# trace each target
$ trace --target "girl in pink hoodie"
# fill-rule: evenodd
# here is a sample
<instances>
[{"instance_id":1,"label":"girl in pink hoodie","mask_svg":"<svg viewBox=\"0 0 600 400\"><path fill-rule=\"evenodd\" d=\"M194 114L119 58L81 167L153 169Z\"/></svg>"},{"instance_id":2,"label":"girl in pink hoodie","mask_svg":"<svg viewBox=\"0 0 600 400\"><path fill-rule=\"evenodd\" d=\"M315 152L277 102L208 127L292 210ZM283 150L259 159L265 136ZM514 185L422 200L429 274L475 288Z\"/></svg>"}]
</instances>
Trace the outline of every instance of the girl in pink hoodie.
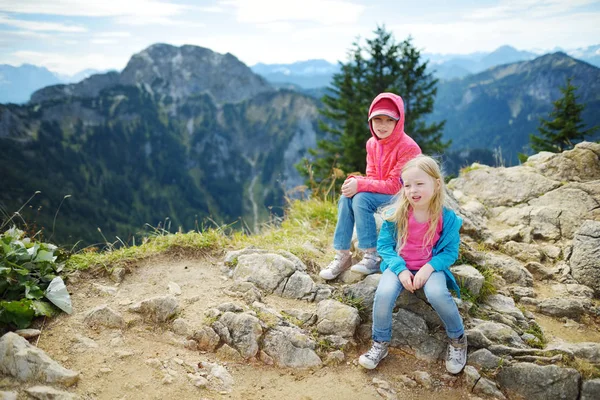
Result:
<instances>
[{"instance_id":1,"label":"girl in pink hoodie","mask_svg":"<svg viewBox=\"0 0 600 400\"><path fill-rule=\"evenodd\" d=\"M374 214L381 206L387 204L401 188L400 172L405 163L422 152L417 143L404 132L404 105L401 97L392 93L381 93L373 100L369 109L368 121L372 137L366 143L367 157L366 176L348 176L342 186L342 193L338 205L338 216L333 245L337 253L333 261L319 273L326 280L334 279L351 266L351 258L350 248L353 231L355 224L358 238L358 248L364 252L363 260L351 267L353 271L367 275L379 271L380 258L376 251L377 237L377 230Z\"/></svg>"}]
</instances>

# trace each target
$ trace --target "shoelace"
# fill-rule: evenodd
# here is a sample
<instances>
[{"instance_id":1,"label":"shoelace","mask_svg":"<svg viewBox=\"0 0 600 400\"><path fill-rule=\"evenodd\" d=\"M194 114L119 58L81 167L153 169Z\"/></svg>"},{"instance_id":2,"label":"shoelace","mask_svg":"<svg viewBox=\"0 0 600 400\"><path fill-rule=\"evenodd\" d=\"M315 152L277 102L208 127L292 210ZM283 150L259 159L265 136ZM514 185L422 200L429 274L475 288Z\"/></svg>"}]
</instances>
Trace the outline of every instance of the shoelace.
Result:
<instances>
[{"instance_id":1,"label":"shoelace","mask_svg":"<svg viewBox=\"0 0 600 400\"><path fill-rule=\"evenodd\" d=\"M449 361L455 361L462 362L462 356L463 354L462 349L451 345L449 347L448 353L448 357Z\"/></svg>"},{"instance_id":2,"label":"shoelace","mask_svg":"<svg viewBox=\"0 0 600 400\"><path fill-rule=\"evenodd\" d=\"M343 260L345 256L338 254L337 253L334 257L334 260L330 268L333 272L337 272L337 270L341 268Z\"/></svg>"},{"instance_id":3,"label":"shoelace","mask_svg":"<svg viewBox=\"0 0 600 400\"><path fill-rule=\"evenodd\" d=\"M367 352L366 357L373 360L377 359L379 355L385 351L385 347L379 343L375 342L369 351Z\"/></svg>"}]
</instances>

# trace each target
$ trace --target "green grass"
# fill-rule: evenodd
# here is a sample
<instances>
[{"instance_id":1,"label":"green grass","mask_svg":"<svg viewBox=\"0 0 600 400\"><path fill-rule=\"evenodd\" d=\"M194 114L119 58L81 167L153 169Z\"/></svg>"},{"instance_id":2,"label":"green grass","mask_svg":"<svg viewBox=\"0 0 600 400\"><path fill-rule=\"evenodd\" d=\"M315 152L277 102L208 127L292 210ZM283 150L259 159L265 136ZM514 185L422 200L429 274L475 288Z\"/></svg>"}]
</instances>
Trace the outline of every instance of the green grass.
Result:
<instances>
[{"instance_id":1,"label":"green grass","mask_svg":"<svg viewBox=\"0 0 600 400\"><path fill-rule=\"evenodd\" d=\"M539 326L539 325L535 324L531 324L529 329L528 329L524 332L527 333L534 335L538 340L539 341L531 340L527 340L527 344L531 347L535 348L542 349L546 346L547 342L547 340L544 335L543 332Z\"/></svg>"},{"instance_id":2,"label":"green grass","mask_svg":"<svg viewBox=\"0 0 600 400\"><path fill-rule=\"evenodd\" d=\"M162 229L156 230L154 235L145 239L142 244L134 246L124 246L118 249L112 247L108 250L100 252L89 249L78 252L70 257L66 265L67 270L86 270L92 268L110 270L116 267L135 265L141 260L157 255L173 253L192 256L213 255L221 255L228 250L235 250L251 246L268 250L286 249L300 258L309 268L309 272L315 272L320 269L319 265L332 256L333 251L330 247L337 216L337 208L334 202L315 199L292 201L282 221L263 225L260 233L251 235L240 231L232 231L226 227L207 229L201 232L177 233L170 233ZM316 247L325 250L325 254L315 254L303 245L308 241Z\"/></svg>"}]
</instances>

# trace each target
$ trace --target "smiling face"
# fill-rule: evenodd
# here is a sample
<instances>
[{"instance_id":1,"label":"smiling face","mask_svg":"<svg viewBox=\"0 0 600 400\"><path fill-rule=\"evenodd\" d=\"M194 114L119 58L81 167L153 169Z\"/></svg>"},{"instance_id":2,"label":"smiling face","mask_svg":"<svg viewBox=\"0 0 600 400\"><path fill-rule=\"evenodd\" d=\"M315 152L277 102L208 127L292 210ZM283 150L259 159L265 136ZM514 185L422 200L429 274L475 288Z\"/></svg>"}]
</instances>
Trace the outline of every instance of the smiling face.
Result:
<instances>
[{"instance_id":1,"label":"smiling face","mask_svg":"<svg viewBox=\"0 0 600 400\"><path fill-rule=\"evenodd\" d=\"M420 168L415 166L407 169L402 173L403 187L404 193L414 210L427 210L430 202L436 191L439 187L440 183L437 179L435 179Z\"/></svg>"},{"instance_id":2,"label":"smiling face","mask_svg":"<svg viewBox=\"0 0 600 400\"><path fill-rule=\"evenodd\" d=\"M373 130L379 139L385 139L391 135L396 125L397 121L394 119L385 115L377 115L379 116L374 116L371 120Z\"/></svg>"}]
</instances>

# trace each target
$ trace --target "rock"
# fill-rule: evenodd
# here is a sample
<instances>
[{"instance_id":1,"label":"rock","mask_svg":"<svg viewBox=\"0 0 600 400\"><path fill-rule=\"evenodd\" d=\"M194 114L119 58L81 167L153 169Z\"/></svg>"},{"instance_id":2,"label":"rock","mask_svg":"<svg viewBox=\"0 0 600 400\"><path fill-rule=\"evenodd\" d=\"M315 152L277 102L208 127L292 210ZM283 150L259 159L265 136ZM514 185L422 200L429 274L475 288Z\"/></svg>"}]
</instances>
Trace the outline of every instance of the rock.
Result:
<instances>
[{"instance_id":1,"label":"rock","mask_svg":"<svg viewBox=\"0 0 600 400\"><path fill-rule=\"evenodd\" d=\"M414 388L418 385L417 382L408 376L403 374L398 374L397 377L401 384L409 388Z\"/></svg>"},{"instance_id":2,"label":"rock","mask_svg":"<svg viewBox=\"0 0 600 400\"><path fill-rule=\"evenodd\" d=\"M189 373L187 375L190 380L190 381L194 386L199 388L203 388L209 385L209 380L197 373L193 374Z\"/></svg>"},{"instance_id":3,"label":"rock","mask_svg":"<svg viewBox=\"0 0 600 400\"><path fill-rule=\"evenodd\" d=\"M24 390L29 394L29 395L37 399L44 400L74 400L79 397L68 392L58 390L48 386L35 386Z\"/></svg>"},{"instance_id":4,"label":"rock","mask_svg":"<svg viewBox=\"0 0 600 400\"><path fill-rule=\"evenodd\" d=\"M204 351L208 351L212 352L218 345L220 340L220 336L210 327L203 325L198 329L193 332L191 338L198 343L198 349ZM226 334L229 334L228 330Z\"/></svg>"},{"instance_id":5,"label":"rock","mask_svg":"<svg viewBox=\"0 0 600 400\"><path fill-rule=\"evenodd\" d=\"M477 370L477 369L470 365L466 365L464 368L463 373L465 382L469 391L472 391L475 386L481 377L481 376Z\"/></svg>"},{"instance_id":6,"label":"rock","mask_svg":"<svg viewBox=\"0 0 600 400\"><path fill-rule=\"evenodd\" d=\"M422 371L414 371L413 374L415 381L419 384L427 389L431 389L433 384L433 381L430 374L428 372Z\"/></svg>"},{"instance_id":7,"label":"rock","mask_svg":"<svg viewBox=\"0 0 600 400\"><path fill-rule=\"evenodd\" d=\"M504 278L507 283L512 284L529 287L533 286L533 277L529 271L519 262L507 256L491 253L487 253L484 257L483 261L484 265L493 269L497 273Z\"/></svg>"},{"instance_id":8,"label":"rock","mask_svg":"<svg viewBox=\"0 0 600 400\"><path fill-rule=\"evenodd\" d=\"M556 284L551 286L552 291L558 296L566 296L580 297L584 299L592 299L594 296L594 290L585 285L575 284Z\"/></svg>"},{"instance_id":9,"label":"rock","mask_svg":"<svg viewBox=\"0 0 600 400\"><path fill-rule=\"evenodd\" d=\"M457 281L461 281L462 286L469 290L469 292L475 296L479 295L482 287L485 280L484 276L475 268L469 265L457 265L450 268L451 271L457 280Z\"/></svg>"},{"instance_id":10,"label":"rock","mask_svg":"<svg viewBox=\"0 0 600 400\"><path fill-rule=\"evenodd\" d=\"M178 296L182 294L181 288L177 283L173 282L169 282L168 285L168 290L169 294L174 296Z\"/></svg>"},{"instance_id":11,"label":"rock","mask_svg":"<svg viewBox=\"0 0 600 400\"><path fill-rule=\"evenodd\" d=\"M58 383L66 386L70 386L76 383L79 379L79 373L65 368L52 359L42 350L32 345L25 339L14 333L10 332L0 338L0 373L14 377L18 380L23 381L39 381L47 383Z\"/></svg>"},{"instance_id":12,"label":"rock","mask_svg":"<svg viewBox=\"0 0 600 400\"><path fill-rule=\"evenodd\" d=\"M580 400L597 400L600 393L600 378L584 381L582 387Z\"/></svg>"},{"instance_id":13,"label":"rock","mask_svg":"<svg viewBox=\"0 0 600 400\"><path fill-rule=\"evenodd\" d=\"M305 272L301 271L296 271L290 276L285 285L280 296L293 299L302 299L308 297L312 292L314 298L315 284L311 277Z\"/></svg>"},{"instance_id":14,"label":"rock","mask_svg":"<svg viewBox=\"0 0 600 400\"><path fill-rule=\"evenodd\" d=\"M551 179L563 181L570 181L574 180L584 182L597 180L600 175L599 150L600 146L598 143L588 142L583 142L578 144L572 149L559 153L541 152L529 157L525 165L533 167L541 174Z\"/></svg>"},{"instance_id":15,"label":"rock","mask_svg":"<svg viewBox=\"0 0 600 400\"><path fill-rule=\"evenodd\" d=\"M129 307L129 311L130 311L142 314L146 318L157 323L163 323L169 320L179 312L179 307L178 302L175 297L169 295L167 296L160 296L148 299Z\"/></svg>"},{"instance_id":16,"label":"rock","mask_svg":"<svg viewBox=\"0 0 600 400\"><path fill-rule=\"evenodd\" d=\"M317 319L316 314L302 310L296 309L287 309L282 312L296 319L300 325L300 326L311 325L315 323Z\"/></svg>"},{"instance_id":17,"label":"rock","mask_svg":"<svg viewBox=\"0 0 600 400\"><path fill-rule=\"evenodd\" d=\"M575 298L571 297L571 298L558 297L556 298L552 298L546 299L538 303L538 312L547 315L555 317L566 317L574 319L578 319L585 313L587 308L591 307L591 302L587 299Z\"/></svg>"},{"instance_id":18,"label":"rock","mask_svg":"<svg viewBox=\"0 0 600 400\"><path fill-rule=\"evenodd\" d=\"M594 342L582 342L578 343L567 343L549 344L546 349L549 350L559 350L573 355L578 358L583 359L591 363L596 364L600 364L600 343Z\"/></svg>"},{"instance_id":19,"label":"rock","mask_svg":"<svg viewBox=\"0 0 600 400\"><path fill-rule=\"evenodd\" d=\"M94 291L102 295L114 296L117 294L118 288L113 286L107 286L95 283L92 283L92 287L94 288Z\"/></svg>"},{"instance_id":20,"label":"rock","mask_svg":"<svg viewBox=\"0 0 600 400\"><path fill-rule=\"evenodd\" d=\"M341 303L335 300L324 300L319 303L316 312L318 320L317 325L317 329L320 334L335 334L344 337L352 337L356 329L360 322L360 318L357 310L353 307Z\"/></svg>"},{"instance_id":21,"label":"rock","mask_svg":"<svg viewBox=\"0 0 600 400\"><path fill-rule=\"evenodd\" d=\"M357 283L344 287L343 292L344 296L356 299L361 299L362 305L366 310L372 310L374 297L381 275L382 274L370 274ZM371 313L369 312L369 317L371 317Z\"/></svg>"},{"instance_id":22,"label":"rock","mask_svg":"<svg viewBox=\"0 0 600 400\"><path fill-rule=\"evenodd\" d=\"M233 277L235 280L252 282L258 287L271 293L274 292L283 280L289 277L296 271L296 267L292 261L278 254L249 254L247 255L242 255L238 257L237 265L234 270Z\"/></svg>"},{"instance_id":23,"label":"rock","mask_svg":"<svg viewBox=\"0 0 600 400\"><path fill-rule=\"evenodd\" d=\"M573 277L581 284L585 285L593 289L597 297L600 297L600 221L585 220L576 233L573 242L573 252L570 259L570 264Z\"/></svg>"},{"instance_id":24,"label":"rock","mask_svg":"<svg viewBox=\"0 0 600 400\"><path fill-rule=\"evenodd\" d=\"M517 348L525 348L527 347L520 337L511 327L504 324L490 321L485 321L480 323L473 328L468 330L468 338L471 342L471 336L476 332L480 332L489 340L494 343L505 344Z\"/></svg>"},{"instance_id":25,"label":"rock","mask_svg":"<svg viewBox=\"0 0 600 400\"><path fill-rule=\"evenodd\" d=\"M481 377L477 382L475 386L472 391L472 392L476 394L480 394L488 398L499 399L503 400L507 398L504 395L498 388L495 382L483 377Z\"/></svg>"},{"instance_id":26,"label":"rock","mask_svg":"<svg viewBox=\"0 0 600 400\"><path fill-rule=\"evenodd\" d=\"M553 278L553 270L546 268L542 263L531 261L525 264L525 268L538 280L545 280Z\"/></svg>"},{"instance_id":27,"label":"rock","mask_svg":"<svg viewBox=\"0 0 600 400\"><path fill-rule=\"evenodd\" d=\"M222 312L231 312L235 313L244 311L243 307L237 304L229 302L225 303L223 303L217 306L217 309Z\"/></svg>"},{"instance_id":28,"label":"rock","mask_svg":"<svg viewBox=\"0 0 600 400\"><path fill-rule=\"evenodd\" d=\"M432 361L438 360L442 355L447 346L446 345L445 334L431 335L425 321L422 317L410 311L400 308L392 317L392 338L390 344L393 346L408 346L414 350L417 358Z\"/></svg>"},{"instance_id":29,"label":"rock","mask_svg":"<svg viewBox=\"0 0 600 400\"><path fill-rule=\"evenodd\" d=\"M0 400L17 400L17 397L18 393L16 392L0 391Z\"/></svg>"},{"instance_id":30,"label":"rock","mask_svg":"<svg viewBox=\"0 0 600 400\"><path fill-rule=\"evenodd\" d=\"M321 360L314 350L316 343L297 328L278 326L268 330L263 339L263 349L266 354L274 360L275 364L281 367L304 368L316 367L322 364Z\"/></svg>"},{"instance_id":31,"label":"rock","mask_svg":"<svg viewBox=\"0 0 600 400\"><path fill-rule=\"evenodd\" d=\"M230 391L232 388L234 383L234 379L224 366L218 364L207 362L201 362L201 367L207 371L209 375L208 379L210 383L215 385L218 390Z\"/></svg>"},{"instance_id":32,"label":"rock","mask_svg":"<svg viewBox=\"0 0 600 400\"><path fill-rule=\"evenodd\" d=\"M125 323L123 317L118 313L110 308L108 305L104 304L94 308L90 310L85 314L84 318L84 322L90 327L101 326L112 328L120 328L124 327Z\"/></svg>"},{"instance_id":33,"label":"rock","mask_svg":"<svg viewBox=\"0 0 600 400\"><path fill-rule=\"evenodd\" d=\"M492 353L487 349L482 348L471 353L468 357L468 363L476 367L483 369L493 370L503 365L503 359L497 356Z\"/></svg>"},{"instance_id":34,"label":"rock","mask_svg":"<svg viewBox=\"0 0 600 400\"><path fill-rule=\"evenodd\" d=\"M237 350L230 346L226 344L224 344L217 350L216 354L219 359L222 359L234 361L243 361L244 359L241 354Z\"/></svg>"},{"instance_id":35,"label":"rock","mask_svg":"<svg viewBox=\"0 0 600 400\"><path fill-rule=\"evenodd\" d=\"M540 366L529 363L517 363L501 369L497 376L497 381L502 389L511 394L523 397L529 400L570 399L577 399L579 395L579 389L581 378L580 374L575 369L558 367L553 365L545 366Z\"/></svg>"},{"instance_id":36,"label":"rock","mask_svg":"<svg viewBox=\"0 0 600 400\"><path fill-rule=\"evenodd\" d=\"M128 271L124 268L118 267L112 270L109 277L113 281L117 283L121 283L124 279Z\"/></svg>"},{"instance_id":37,"label":"rock","mask_svg":"<svg viewBox=\"0 0 600 400\"><path fill-rule=\"evenodd\" d=\"M513 286L515 287L509 287L509 290L512 296L519 301L521 298L526 297L532 298L536 296L535 292L533 288L527 287Z\"/></svg>"},{"instance_id":38,"label":"rock","mask_svg":"<svg viewBox=\"0 0 600 400\"><path fill-rule=\"evenodd\" d=\"M172 331L177 334L180 335L188 337L187 336L189 335L191 331L191 327L188 323L188 322L181 318L178 318L173 321L172 326Z\"/></svg>"},{"instance_id":39,"label":"rock","mask_svg":"<svg viewBox=\"0 0 600 400\"><path fill-rule=\"evenodd\" d=\"M237 349L242 356L247 359L256 356L259 350L259 346L258 342L263 332L259 319L247 313L235 314L231 312L225 312L219 320L228 330L231 336L231 345Z\"/></svg>"},{"instance_id":40,"label":"rock","mask_svg":"<svg viewBox=\"0 0 600 400\"><path fill-rule=\"evenodd\" d=\"M525 321L526 319L523 314L521 310L516 307L513 299L509 297L498 294L494 294L487 297L484 304L486 304L496 311L500 313L505 314L511 316L515 318L519 321Z\"/></svg>"},{"instance_id":41,"label":"rock","mask_svg":"<svg viewBox=\"0 0 600 400\"><path fill-rule=\"evenodd\" d=\"M543 257L542 253L538 250L537 246L532 244L526 243L521 243L513 241L509 241L502 246L502 250L507 254L521 261L526 262L532 262L530 261L540 262Z\"/></svg>"},{"instance_id":42,"label":"rock","mask_svg":"<svg viewBox=\"0 0 600 400\"><path fill-rule=\"evenodd\" d=\"M31 339L37 337L41 334L41 331L37 329L22 329L14 331L14 333L26 339Z\"/></svg>"},{"instance_id":43,"label":"rock","mask_svg":"<svg viewBox=\"0 0 600 400\"><path fill-rule=\"evenodd\" d=\"M262 293L253 283L249 282L241 281L243 282L237 282L232 285L226 293L230 295L234 295L242 298L247 304L251 304L256 301L262 301Z\"/></svg>"},{"instance_id":44,"label":"rock","mask_svg":"<svg viewBox=\"0 0 600 400\"><path fill-rule=\"evenodd\" d=\"M328 353L326 359L324 363L326 365L336 365L342 363L345 359L345 355L343 351L339 350L335 350L335 351Z\"/></svg>"},{"instance_id":45,"label":"rock","mask_svg":"<svg viewBox=\"0 0 600 400\"><path fill-rule=\"evenodd\" d=\"M468 172L461 174L459 178L451 180L452 188L460 190L464 193L475 198L487 207L508 206L526 202L559 187L560 181L551 180L541 175L534 169L530 167L519 166L507 168L494 168L479 164L473 164Z\"/></svg>"}]
</instances>

